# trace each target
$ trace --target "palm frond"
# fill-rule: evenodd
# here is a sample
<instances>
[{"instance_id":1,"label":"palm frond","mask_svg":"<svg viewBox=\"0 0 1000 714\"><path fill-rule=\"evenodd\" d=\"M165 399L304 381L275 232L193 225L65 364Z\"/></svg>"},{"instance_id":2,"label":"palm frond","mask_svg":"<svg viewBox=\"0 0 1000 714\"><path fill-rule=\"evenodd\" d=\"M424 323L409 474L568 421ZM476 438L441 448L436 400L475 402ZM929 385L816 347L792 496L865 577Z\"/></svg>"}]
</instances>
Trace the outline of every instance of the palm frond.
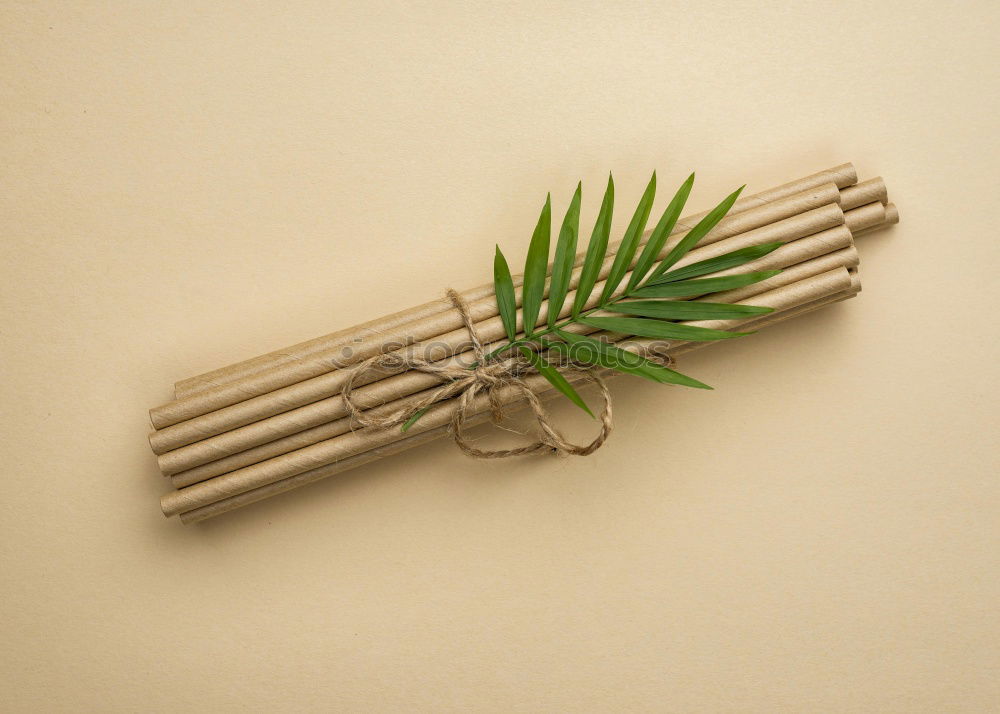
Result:
<instances>
[{"instance_id":1,"label":"palm frond","mask_svg":"<svg viewBox=\"0 0 1000 714\"><path fill-rule=\"evenodd\" d=\"M652 211L657 179L654 171L620 243L597 305L588 305L607 257L614 206L614 181L610 175L582 266L569 319L559 320L572 283L578 241L582 186L578 184L562 223L554 253L546 325L536 326L544 298L551 229L551 200L547 197L535 228L526 257L522 297L523 336L518 338L516 298L508 263L498 246L494 261L494 282L498 309L508 341L484 358L488 360L501 352L517 349L526 361L556 389L593 417L591 410L562 373L534 348L538 346L572 356L573 361L608 368L657 382L709 389L708 385L617 346L564 328L575 326L633 337L700 342L737 338L752 333L713 329L681 322L713 319L728 320L767 314L772 308L740 304L680 300L744 287L776 276L780 270L761 270L739 274L713 275L761 258L784 244L779 242L748 247L678 267L674 267L727 215L745 187L733 191L677 241L657 265L656 261L678 221L694 184L693 172L678 188L641 250L642 235ZM403 428L408 428L423 414L416 414ZM621 316L606 316L607 311Z\"/></svg>"}]
</instances>

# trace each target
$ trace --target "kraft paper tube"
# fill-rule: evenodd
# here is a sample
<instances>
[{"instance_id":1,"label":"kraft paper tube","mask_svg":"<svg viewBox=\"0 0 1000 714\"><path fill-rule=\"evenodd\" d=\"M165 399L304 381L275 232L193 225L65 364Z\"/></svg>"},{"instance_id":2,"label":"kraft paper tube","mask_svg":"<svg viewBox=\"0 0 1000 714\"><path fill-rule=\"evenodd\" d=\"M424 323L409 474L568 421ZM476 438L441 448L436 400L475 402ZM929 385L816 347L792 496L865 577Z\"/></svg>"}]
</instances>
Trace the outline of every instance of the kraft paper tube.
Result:
<instances>
[{"instance_id":1,"label":"kraft paper tube","mask_svg":"<svg viewBox=\"0 0 1000 714\"><path fill-rule=\"evenodd\" d=\"M290 477L398 440L402 433L396 429L360 429L260 463L166 494L160 501L165 516L174 515ZM780 310L851 288L851 278L845 267L832 271L753 297L753 304ZM450 423L457 400L448 400L432 407L409 431L421 433ZM684 323L702 326L713 326L717 329L732 329L739 326L740 320L702 320ZM529 375L524 381L536 394L544 391L551 385L540 375ZM485 395L476 401L472 415L489 410L489 399ZM517 389L500 390L504 403L517 402ZM385 410L394 411L397 405L386 405ZM384 408L371 410L374 415Z\"/></svg>"},{"instance_id":2,"label":"kraft paper tube","mask_svg":"<svg viewBox=\"0 0 1000 714\"><path fill-rule=\"evenodd\" d=\"M431 431L413 435L394 443L284 480L183 513L180 519L186 523L195 522L218 515L290 489L295 488L380 458L426 442L444 435L442 430ZM857 293L849 289L825 298L805 303L795 309L788 309L757 318L754 325L755 329L817 309L831 302L848 299ZM890 224L898 222L898 213L893 203L885 207L885 223ZM690 343L680 347L684 352L713 343ZM792 247L787 246L770 255Z\"/></svg>"},{"instance_id":3,"label":"kraft paper tube","mask_svg":"<svg viewBox=\"0 0 1000 714\"><path fill-rule=\"evenodd\" d=\"M273 416L261 419L205 439L162 453L157 460L164 474L174 474L270 441L293 434L340 417L346 413L338 392L331 396ZM844 225L796 240L747 266L719 272L718 276L761 270L784 268L850 245L851 235ZM357 397L363 406L376 405L388 399L397 399L400 380L411 385L409 390L414 391L432 386L436 382L432 376L412 371L407 374L391 377L376 383L396 381L390 385L365 387L365 391L359 390ZM744 239L736 237L714 244L713 251L725 250L723 246L744 246ZM158 437L178 428L172 427L154 435ZM698 254L687 262L701 259Z\"/></svg>"},{"instance_id":4,"label":"kraft paper tube","mask_svg":"<svg viewBox=\"0 0 1000 714\"><path fill-rule=\"evenodd\" d=\"M346 432L350 427L343 401L338 395L292 410L163 454L157 460L165 475L175 474L171 482L177 487L186 486ZM713 294L703 299L718 302L735 302L838 267L857 266L857 253L851 244L851 235L844 225L793 242L766 256L767 263L754 270L784 268L784 272L770 279L736 290ZM437 378L417 371L410 371L355 390L355 399L363 407L375 406L439 385ZM804 244L808 250L786 250ZM734 271L727 270L717 274L727 274ZM460 363L468 363L470 356Z\"/></svg>"},{"instance_id":5,"label":"kraft paper tube","mask_svg":"<svg viewBox=\"0 0 1000 714\"><path fill-rule=\"evenodd\" d=\"M221 409L154 432L149 437L151 448L159 454L338 394L349 374L346 370L336 370ZM683 265L747 246L776 241L791 241L843 223L845 219L839 205L832 203L692 250L677 266ZM433 343L433 360L444 359L458 348L469 349L467 330L461 325L448 332L433 330L433 339L399 351L416 350L423 354L427 345ZM506 334L497 312L495 298L488 298L470 305L470 313L485 341L494 341ZM453 310L455 315L440 315L441 326L451 327L458 314ZM603 286L603 281L594 288L590 301L597 301ZM539 316L539 324L543 324L547 317L547 300ZM573 293L566 301L565 314L569 313Z\"/></svg>"},{"instance_id":6,"label":"kraft paper tube","mask_svg":"<svg viewBox=\"0 0 1000 714\"><path fill-rule=\"evenodd\" d=\"M201 499L179 498L184 491L173 492L163 498L164 512L169 515L182 512L181 519L186 523L201 520L349 469L427 442L445 435L453 406L451 399L432 408L411 431L424 430L407 436L392 430L374 430L366 436L361 429L343 440L360 436L370 445L365 451L346 452L345 458L301 470L282 478L269 481L258 479L261 483L251 488L244 488L252 479L245 479L237 493L227 493L227 489L212 488L227 477L221 477L184 490L190 493L199 489L204 492ZM814 302L825 295L836 295L850 291L851 280L846 270L841 268L784 289L785 295L777 295L780 291L772 291L768 301L785 309ZM539 375L526 379L534 391L544 397L554 395L554 390ZM476 410L478 416L470 418L469 425L488 420L488 405L484 397ZM730 330L741 326L748 321L699 321L691 324L714 324L728 322ZM627 345L627 349L641 351L642 346L656 341L636 340ZM507 402L516 407L521 401L512 390ZM701 346L711 343L696 343Z\"/></svg>"},{"instance_id":7,"label":"kraft paper tube","mask_svg":"<svg viewBox=\"0 0 1000 714\"><path fill-rule=\"evenodd\" d=\"M309 484L445 437L448 432L444 429L435 429L413 436L406 437L383 447L379 447L358 455L234 496L180 514L180 520L185 524L196 523ZM800 307L772 313L753 323L753 329L761 329L817 310L828 305L855 297L858 293L848 290L804 304ZM670 351L672 355L682 352L689 352L715 343L688 343L685 350ZM555 394L548 392L541 397L550 398ZM616 376L612 372L604 376Z\"/></svg>"},{"instance_id":8,"label":"kraft paper tube","mask_svg":"<svg viewBox=\"0 0 1000 714\"><path fill-rule=\"evenodd\" d=\"M884 205L888 202L887 190L882 177L876 177L846 188L841 189L841 205L844 210L853 209L874 202L878 202Z\"/></svg>"},{"instance_id":9,"label":"kraft paper tube","mask_svg":"<svg viewBox=\"0 0 1000 714\"><path fill-rule=\"evenodd\" d=\"M349 352L339 347L262 372L233 383L218 386L149 410L153 428L162 428L212 412L254 397L265 395L280 389L334 371L336 365L344 366L358 362L385 351L387 343L402 346L429 339L462 327L462 320L454 309L410 324L393 334L380 334L378 338L359 343L351 343ZM698 245L705 245L832 203L839 203L840 193L835 184L830 183L773 203L769 203L723 219ZM470 309L476 322L498 314L495 299L490 296L470 303ZM605 279L610 271L615 256L607 256L600 277ZM667 250L682 238L678 234L666 243ZM579 268L573 277L578 280Z\"/></svg>"},{"instance_id":10,"label":"kraft paper tube","mask_svg":"<svg viewBox=\"0 0 1000 714\"><path fill-rule=\"evenodd\" d=\"M351 419L346 418L342 400L336 399L322 411L311 404L301 409L321 414L319 425L275 438L280 432L284 415L270 418L276 422L268 425L266 420L214 437L218 443L241 443L228 456L212 458L212 449L197 449L204 441L160 456L160 464L165 474L175 473L171 480L174 487L181 488L351 431ZM793 266L771 279L732 292L735 296L725 300L715 300L721 293L712 294L704 299L719 302L735 302L841 267L852 267L858 264L857 250L849 246ZM407 372L359 389L354 398L363 406L376 406L398 399L408 397L417 392L439 386L440 382L431 375ZM246 438L256 433L258 441ZM294 429L298 425L293 421L289 426ZM849 232L841 226L849 241Z\"/></svg>"},{"instance_id":11,"label":"kraft paper tube","mask_svg":"<svg viewBox=\"0 0 1000 714\"><path fill-rule=\"evenodd\" d=\"M851 285L848 289L789 308L754 318L743 325L742 329L752 330L756 331L775 323L783 321L790 317L802 315L835 302L839 302L857 296L861 291L860 277L857 269L848 269ZM689 343L677 349L677 354L690 352L709 343Z\"/></svg>"},{"instance_id":12,"label":"kraft paper tube","mask_svg":"<svg viewBox=\"0 0 1000 714\"><path fill-rule=\"evenodd\" d=\"M164 475L175 474L171 480L175 487L183 487L302 447L344 433L349 429L342 400L334 396L163 454L158 460ZM785 272L766 281L739 289L716 294L704 299L719 302L735 302L776 287L843 265L848 267L857 265L857 252L850 245L850 232L842 226L793 242L752 263L719 273L723 274L785 268ZM437 382L432 376L412 372L392 377L356 391L355 396L360 406L375 406L435 386ZM825 261L811 260L825 254Z\"/></svg>"},{"instance_id":13,"label":"kraft paper tube","mask_svg":"<svg viewBox=\"0 0 1000 714\"><path fill-rule=\"evenodd\" d=\"M315 482L444 437L448 432L443 429L436 429L411 437L407 437L386 446L377 448L361 454L234 496L180 514L181 523L189 524L202 521ZM856 296L857 292L845 291L806 304L798 308L773 313L764 320L753 324L753 329L759 329L815 311L830 304L846 300ZM707 343L690 343L688 351L713 344ZM554 392L546 392L542 397L547 399L554 396ZM618 376L613 371L605 377ZM486 419L477 418L481 424Z\"/></svg>"},{"instance_id":14,"label":"kraft paper tube","mask_svg":"<svg viewBox=\"0 0 1000 714\"><path fill-rule=\"evenodd\" d=\"M891 202L885 206L885 221L886 225L891 225L899 223L899 215L897 207Z\"/></svg>"},{"instance_id":15,"label":"kraft paper tube","mask_svg":"<svg viewBox=\"0 0 1000 714\"><path fill-rule=\"evenodd\" d=\"M186 524L198 522L326 478L441 438L447 434L446 430L438 428L413 436L408 436L384 447L379 447L358 455L231 497L180 514L180 520ZM817 310L828 305L855 297L859 290L848 289L798 306L768 314L747 322L740 327L758 330ZM710 342L688 343L668 352L674 356L714 344ZM543 399L555 396L552 391L542 394ZM606 376L614 376L618 373L610 372Z\"/></svg>"},{"instance_id":16,"label":"kraft paper tube","mask_svg":"<svg viewBox=\"0 0 1000 714\"><path fill-rule=\"evenodd\" d=\"M177 382L175 386L175 398L181 399L213 387L243 379L257 373L322 352L374 336L391 333L404 325L453 309L448 299L438 299L419 306L314 339L258 357ZM846 163L740 199L734 205L730 213L737 213L791 196L827 183L834 183L840 188L849 187L857 181L857 174L852 164ZM470 302L493 294L493 283L488 283L463 293L463 297ZM676 231L688 230L699 220L706 215L707 211L683 218L677 223ZM521 275L515 275L515 286L521 285ZM611 248L611 253L618 247L616 242ZM582 254L578 258L578 265L582 260Z\"/></svg>"},{"instance_id":17,"label":"kraft paper tube","mask_svg":"<svg viewBox=\"0 0 1000 714\"><path fill-rule=\"evenodd\" d=\"M845 213L845 222L847 226L853 233L861 231L871 227L880 225L886 222L886 207L879 202L873 202L852 210L850 220L847 220Z\"/></svg>"}]
</instances>

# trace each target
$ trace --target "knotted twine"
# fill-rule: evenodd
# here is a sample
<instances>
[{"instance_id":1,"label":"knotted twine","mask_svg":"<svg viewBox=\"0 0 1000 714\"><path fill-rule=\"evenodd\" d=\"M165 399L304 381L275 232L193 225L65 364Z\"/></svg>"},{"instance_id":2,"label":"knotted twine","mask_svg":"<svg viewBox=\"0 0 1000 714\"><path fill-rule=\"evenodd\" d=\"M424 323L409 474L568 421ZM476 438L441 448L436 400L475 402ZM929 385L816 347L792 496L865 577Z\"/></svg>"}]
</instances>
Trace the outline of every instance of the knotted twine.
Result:
<instances>
[{"instance_id":1,"label":"knotted twine","mask_svg":"<svg viewBox=\"0 0 1000 714\"><path fill-rule=\"evenodd\" d=\"M561 367L560 371L580 374L600 389L604 402L600 417L601 427L599 434L587 445L576 445L569 441L553 426L550 416L536 393L523 381L527 375L538 372L523 355L509 353L492 357L487 354L470 314L468 304L456 291L448 289L447 296L459 314L470 336L476 361L473 368L435 363L414 356L394 352L377 355L360 363L352 369L341 392L349 416L363 427L384 428L404 425L413 417L438 402L458 396L449 429L454 442L463 453L477 459L496 459L545 452L567 455L585 456L593 453L605 443L613 428L611 397L605 379L591 366L571 363L569 367ZM535 442L517 448L493 450L482 450L471 445L465 435L464 428L466 421L473 415L477 397L484 393L488 398L492 423L497 424L503 419L503 390L513 388L527 401L538 427L538 436ZM374 414L359 407L352 396L355 382L370 371L396 371L414 370L435 376L443 382L442 386L425 396L389 413Z\"/></svg>"}]
</instances>

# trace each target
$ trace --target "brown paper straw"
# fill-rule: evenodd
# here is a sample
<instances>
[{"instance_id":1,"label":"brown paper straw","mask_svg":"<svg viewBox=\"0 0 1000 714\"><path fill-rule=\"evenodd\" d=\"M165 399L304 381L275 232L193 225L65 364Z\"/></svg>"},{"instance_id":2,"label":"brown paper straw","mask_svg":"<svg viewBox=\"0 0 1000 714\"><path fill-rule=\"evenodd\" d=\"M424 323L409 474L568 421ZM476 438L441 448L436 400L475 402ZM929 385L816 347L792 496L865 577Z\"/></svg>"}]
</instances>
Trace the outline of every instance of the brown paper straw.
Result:
<instances>
[{"instance_id":1,"label":"brown paper straw","mask_svg":"<svg viewBox=\"0 0 1000 714\"><path fill-rule=\"evenodd\" d=\"M878 201L884 205L888 202L887 190L882 177L876 177L846 188L841 189L841 206L845 211Z\"/></svg>"},{"instance_id":2,"label":"brown paper straw","mask_svg":"<svg viewBox=\"0 0 1000 714\"><path fill-rule=\"evenodd\" d=\"M445 420L439 426L426 426L425 431L410 435L399 434L400 438L375 446L369 450L274 481L253 488L234 495L229 495L199 506L182 510L181 519L185 524L209 518L257 501L313 482L445 436L447 432L447 424ZM836 281L825 281L824 288L832 291L828 295L843 295L849 292L850 279L845 269L840 269ZM812 290L800 290L797 296L800 305L814 304L818 301L812 296L818 294L816 287L817 278L813 278ZM795 314L795 306L791 305L783 311L764 316L770 319L767 324L772 324ZM553 396L555 392L545 383L538 385L539 393L543 398ZM686 343L680 347L686 351L713 343ZM482 413L470 420L470 424L488 420L488 414L485 409ZM626 349L639 349L643 344L653 342L648 341L631 341ZM447 413L446 403L434 408ZM739 327L751 321L735 321ZM516 399L510 402L516 408ZM424 418L431 416L430 411Z\"/></svg>"},{"instance_id":3,"label":"brown paper straw","mask_svg":"<svg viewBox=\"0 0 1000 714\"><path fill-rule=\"evenodd\" d=\"M201 442L164 454L158 461L165 474L175 473L171 479L173 486L181 488L351 431L351 420L346 418L342 399L335 398L303 407L293 420L282 419L290 412L225 433L206 441L215 441L211 449L198 448L207 443ZM725 300L715 300L724 293L713 294L704 299L713 301L736 302L839 267L853 267L858 263L856 250L849 246L790 267L774 278L732 292L734 296ZM353 397L364 406L377 406L439 385L438 380L432 376L417 372L407 372L357 390ZM302 430L300 426L311 411L318 425ZM212 458L212 454L228 443L232 445L230 455ZM281 435L282 426L296 431ZM841 226L849 241L850 233Z\"/></svg>"},{"instance_id":4,"label":"brown paper straw","mask_svg":"<svg viewBox=\"0 0 1000 714\"><path fill-rule=\"evenodd\" d=\"M200 522L208 519L329 477L402 452L444 437L448 432L444 429L437 429L401 439L386 446L377 448L361 454L234 496L180 514L180 521L185 524ZM817 310L830 304L843 301L856 296L858 292L844 291L806 304L798 308L772 313L767 320L753 323L752 327L758 330ZM707 342L686 344L686 353L715 343ZM541 398L549 399L556 395L552 392L545 392ZM612 371L604 377L617 376Z\"/></svg>"},{"instance_id":5,"label":"brown paper straw","mask_svg":"<svg viewBox=\"0 0 1000 714\"><path fill-rule=\"evenodd\" d=\"M315 426L343 416L346 412L338 392L331 396L276 415L258 420L248 424L164 453L158 459L162 471L166 474L176 473ZM787 267L850 245L852 235L843 225L795 241L750 264L753 270L767 270ZM358 391L357 397L363 406L374 406L399 397L401 391L414 392L436 384L434 377L418 372L409 372L379 381ZM722 250L729 242L725 241L713 246L713 251ZM719 276L741 272L735 269L718 272ZM745 245L744 239L734 237L728 241L738 241L735 245ZM691 262L701 258L697 255L687 261Z\"/></svg>"},{"instance_id":6,"label":"brown paper straw","mask_svg":"<svg viewBox=\"0 0 1000 714\"><path fill-rule=\"evenodd\" d=\"M177 382L175 386L175 398L180 399L220 385L236 381L283 364L306 358L314 354L381 334L390 334L402 326L453 309L447 299L437 299L428 303L270 353ZM734 205L730 213L739 213L754 207L777 201L830 182L841 188L849 187L858 180L853 164L846 163L740 199ZM493 294L493 283L488 283L463 293L467 303ZM708 213L706 211L681 219L676 227L678 231L687 230ZM515 285L521 285L521 275L514 277ZM611 249L612 253L618 247L616 242Z\"/></svg>"},{"instance_id":7,"label":"brown paper straw","mask_svg":"<svg viewBox=\"0 0 1000 714\"><path fill-rule=\"evenodd\" d=\"M262 372L233 383L220 386L150 409L150 418L154 427L158 429L209 413L257 396L265 395L280 389L333 371L336 367L356 363L385 351L387 345L402 346L429 339L461 327L461 320L455 311L441 313L408 325L394 334L380 334L377 339L351 344L349 350L339 347ZM840 194L835 184L830 183L793 196L726 217L698 244L705 245L832 203L839 202ZM470 303L471 312L476 322L498 314L494 298L488 297ZM606 278L615 256L607 256L600 277ZM667 250L682 238L678 234L667 243Z\"/></svg>"},{"instance_id":8,"label":"brown paper straw","mask_svg":"<svg viewBox=\"0 0 1000 714\"><path fill-rule=\"evenodd\" d=\"M180 520L185 524L196 523L234 510L329 477L402 452L444 437L448 432L444 429L436 429L405 438L383 447L379 447L358 455L234 496L180 514ZM815 311L830 304L846 300L856 296L857 292L845 291L804 304L797 308L772 313L751 326L758 330ZM706 342L702 343L688 343L683 351L687 353L716 343ZM546 392L541 397L550 398L555 396L553 392ZM683 350L671 351L675 355ZM604 376L614 376L613 372Z\"/></svg>"},{"instance_id":9,"label":"brown paper straw","mask_svg":"<svg viewBox=\"0 0 1000 714\"><path fill-rule=\"evenodd\" d=\"M848 228L854 233L859 232L868 228L881 225L886 222L886 207L879 202L874 202L862 206L851 211L851 215L849 220L845 217L845 221Z\"/></svg>"},{"instance_id":10,"label":"brown paper straw","mask_svg":"<svg viewBox=\"0 0 1000 714\"><path fill-rule=\"evenodd\" d=\"M809 277L841 267L849 268L856 267L859 262L858 251L852 245L826 254L805 262L794 265L785 269L778 275L750 286L713 294L699 300L726 303L735 303L749 298L762 292L802 280Z\"/></svg>"},{"instance_id":11,"label":"brown paper straw","mask_svg":"<svg viewBox=\"0 0 1000 714\"><path fill-rule=\"evenodd\" d=\"M343 401L338 395L286 412L166 453L157 458L164 475L176 474L171 479L176 488L186 486L346 432L350 427L349 421L342 419L346 413ZM789 244L761 259L766 261L752 270L785 269L783 273L768 280L736 290L711 295L705 299L722 302L734 302L841 266L850 267L857 264L857 254L851 244L851 233L845 226L839 226ZM355 400L364 407L376 406L437 385L436 377L411 371L372 384L355 391ZM720 275L744 270L722 271Z\"/></svg>"},{"instance_id":12,"label":"brown paper straw","mask_svg":"<svg viewBox=\"0 0 1000 714\"><path fill-rule=\"evenodd\" d=\"M332 371L154 432L150 436L150 444L155 453L162 453L338 394L347 378L348 371ZM837 204L830 204L694 249L677 266L713 257L742 247L775 241L791 241L843 223L845 219ZM448 332L434 331L434 338L410 348L433 360L443 359L458 350L469 348L467 331L461 326ZM470 305L470 311L483 338L489 341L500 339L504 333L502 322L496 314L495 298L490 298ZM604 282L596 286L591 296L591 302L598 300ZM539 325L547 319L547 300L539 316ZM442 326L450 326L455 317L441 315ZM565 303L572 305L572 296Z\"/></svg>"},{"instance_id":13,"label":"brown paper straw","mask_svg":"<svg viewBox=\"0 0 1000 714\"><path fill-rule=\"evenodd\" d=\"M444 435L444 429L437 429L410 436L388 445L267 485L181 514L181 520L186 523L200 521L256 501L337 473L426 442ZM817 309L831 302L848 299L858 293L850 288L822 299L809 301L794 309L786 309L756 319L752 327L756 329ZM884 215L885 223L890 224L898 222L898 212L892 203L885 207ZM713 343L691 343L679 346L678 351L686 352ZM871 229L871 220L867 225L854 224L858 231ZM793 244L775 251L771 256L793 247ZM852 283L857 280L856 271L851 271Z\"/></svg>"},{"instance_id":14,"label":"brown paper straw","mask_svg":"<svg viewBox=\"0 0 1000 714\"><path fill-rule=\"evenodd\" d=\"M361 429L313 445L167 494L160 501L165 515L174 515L340 460L400 439L401 433L396 429ZM851 280L847 269L841 268L753 297L753 304L782 309L850 288ZM419 433L450 423L457 400L449 400L434 406L411 428L410 432ZM531 375L524 380L534 392L541 392L548 388L548 382L540 375ZM723 326L727 329L737 328L741 320L724 321L693 321L686 324ZM485 397L477 400L471 415L489 409L489 400ZM506 402L515 402L518 394L516 390L501 390L501 398ZM387 405L386 409L395 410L397 405ZM371 410L375 415L382 408Z\"/></svg>"},{"instance_id":15,"label":"brown paper straw","mask_svg":"<svg viewBox=\"0 0 1000 714\"><path fill-rule=\"evenodd\" d=\"M160 467L166 475L175 474L171 479L175 487L183 487L302 447L344 433L350 424L342 419L345 413L343 401L337 395L166 453L159 458ZM850 231L841 226L791 243L752 263L722 273L787 268L781 276L752 286L713 295L710 299L721 302L734 302L775 287L831 269L837 265L852 266L857 264L857 252L850 245ZM375 406L435 386L435 378L418 372L398 375L356 391L355 398L363 406ZM826 261L812 260L826 254Z\"/></svg>"}]
</instances>

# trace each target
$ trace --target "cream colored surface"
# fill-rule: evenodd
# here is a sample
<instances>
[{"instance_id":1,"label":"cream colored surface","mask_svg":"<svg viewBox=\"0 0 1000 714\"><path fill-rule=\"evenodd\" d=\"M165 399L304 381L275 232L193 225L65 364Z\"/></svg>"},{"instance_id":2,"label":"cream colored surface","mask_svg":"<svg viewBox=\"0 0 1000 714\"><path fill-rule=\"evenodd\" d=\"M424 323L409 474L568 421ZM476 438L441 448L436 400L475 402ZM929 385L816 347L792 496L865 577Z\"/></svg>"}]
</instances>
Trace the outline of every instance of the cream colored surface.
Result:
<instances>
[{"instance_id":1,"label":"cream colored surface","mask_svg":"<svg viewBox=\"0 0 1000 714\"><path fill-rule=\"evenodd\" d=\"M0 707L5 711L690 711L985 712L1000 703L996 336L998 241L995 221L998 91L995 3L794 3L432 5L184 3L7 3L0 10L0 164L2 411L0 502ZM191 528L161 517L157 499L168 487L145 443L147 406L169 400L173 381L487 280L494 241L521 256L546 190L562 211L578 178L584 180L585 220L592 219L607 170L617 175L619 232L654 167L666 192L697 169L693 208L704 208L741 182L757 190L850 159L865 178L882 173L903 218L897 228L859 238L864 292L860 297L685 359L687 371L717 387L709 394L623 381L614 385L618 428L607 447L588 459L475 464L440 442ZM581 437L592 426L563 409Z\"/></svg>"}]
</instances>

